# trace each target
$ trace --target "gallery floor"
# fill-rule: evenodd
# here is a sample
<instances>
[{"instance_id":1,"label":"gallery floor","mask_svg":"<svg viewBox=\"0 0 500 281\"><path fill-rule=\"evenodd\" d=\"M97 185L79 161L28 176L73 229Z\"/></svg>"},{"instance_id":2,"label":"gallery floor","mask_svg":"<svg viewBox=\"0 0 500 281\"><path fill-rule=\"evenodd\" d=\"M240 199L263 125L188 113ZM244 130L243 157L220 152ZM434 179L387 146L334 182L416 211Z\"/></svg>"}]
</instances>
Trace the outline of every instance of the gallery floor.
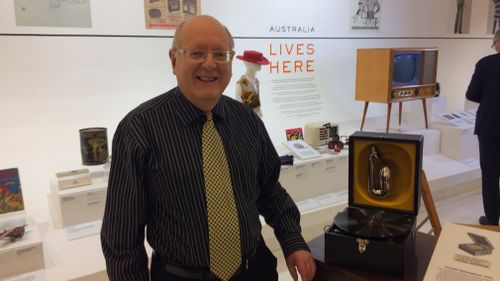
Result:
<instances>
[{"instance_id":1,"label":"gallery floor","mask_svg":"<svg viewBox=\"0 0 500 281\"><path fill-rule=\"evenodd\" d=\"M475 190L438 201L436 204L438 215L442 224L450 223L454 223L477 224L479 216L483 215L483 211L481 194L479 189L475 189ZM278 271L280 272L279 277L279 281L293 281L287 269L283 258L281 252L276 252L275 254L279 259ZM419 230L423 232L428 232L431 227L429 223L425 223ZM420 215L425 217L425 213Z\"/></svg>"}]
</instances>

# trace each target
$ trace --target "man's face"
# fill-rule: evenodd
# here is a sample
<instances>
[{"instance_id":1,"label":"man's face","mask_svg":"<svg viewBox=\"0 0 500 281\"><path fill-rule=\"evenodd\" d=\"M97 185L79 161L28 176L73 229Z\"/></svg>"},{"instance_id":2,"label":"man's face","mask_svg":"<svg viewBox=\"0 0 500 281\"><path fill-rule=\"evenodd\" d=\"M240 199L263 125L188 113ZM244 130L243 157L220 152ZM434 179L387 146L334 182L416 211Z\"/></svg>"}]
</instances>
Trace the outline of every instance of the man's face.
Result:
<instances>
[{"instance_id":1,"label":"man's face","mask_svg":"<svg viewBox=\"0 0 500 281\"><path fill-rule=\"evenodd\" d=\"M224 63L216 63L211 53L209 54L204 62L196 62L190 59L183 53L170 49L170 56L172 64L173 72L177 77L178 85L188 100L199 107L203 107L213 105L217 102L230 81L232 74L232 62ZM205 17L199 17L186 22L182 30L176 47L187 52L191 50L214 51L230 51L229 37L226 31L218 22L213 19Z\"/></svg>"}]
</instances>

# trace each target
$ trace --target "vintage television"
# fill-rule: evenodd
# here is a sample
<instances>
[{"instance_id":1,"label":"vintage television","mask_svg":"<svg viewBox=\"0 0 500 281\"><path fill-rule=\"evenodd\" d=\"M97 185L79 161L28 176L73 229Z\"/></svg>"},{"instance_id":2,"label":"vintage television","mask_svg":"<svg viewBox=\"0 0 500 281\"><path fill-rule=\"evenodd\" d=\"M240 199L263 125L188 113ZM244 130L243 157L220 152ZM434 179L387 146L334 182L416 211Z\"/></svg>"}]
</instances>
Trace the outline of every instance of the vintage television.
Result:
<instances>
[{"instance_id":1,"label":"vintage television","mask_svg":"<svg viewBox=\"0 0 500 281\"><path fill-rule=\"evenodd\" d=\"M376 48L372 49L357 49L356 85L355 100L370 102L389 103L421 98L427 98L436 96L438 92L436 88L436 77L438 57L438 52L437 48Z\"/></svg>"}]
</instances>

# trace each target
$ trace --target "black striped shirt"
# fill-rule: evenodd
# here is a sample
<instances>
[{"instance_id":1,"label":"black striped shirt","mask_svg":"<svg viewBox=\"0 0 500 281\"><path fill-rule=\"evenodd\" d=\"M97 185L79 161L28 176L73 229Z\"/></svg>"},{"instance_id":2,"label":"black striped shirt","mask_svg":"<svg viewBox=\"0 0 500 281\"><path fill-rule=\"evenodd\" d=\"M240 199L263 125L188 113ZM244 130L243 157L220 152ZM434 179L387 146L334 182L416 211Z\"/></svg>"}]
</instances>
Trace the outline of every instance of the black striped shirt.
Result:
<instances>
[{"instance_id":1,"label":"black striped shirt","mask_svg":"<svg viewBox=\"0 0 500 281\"><path fill-rule=\"evenodd\" d=\"M129 113L119 124L113 139L113 156L109 181L106 206L101 233L101 240L109 277L113 280L148 280L147 255L144 246L145 231L148 242L154 250L174 263L193 268L205 269L209 267L208 246L208 232L201 149L202 128L207 116L187 100L177 87L170 91L144 103ZM250 253L256 246L261 233L260 213L273 228L276 236L286 256L299 249L308 249L300 233L300 214L294 202L278 181L280 168L279 158L260 118L248 107L223 95L213 110L216 127L221 136L228 159L240 223L242 253Z\"/></svg>"}]
</instances>

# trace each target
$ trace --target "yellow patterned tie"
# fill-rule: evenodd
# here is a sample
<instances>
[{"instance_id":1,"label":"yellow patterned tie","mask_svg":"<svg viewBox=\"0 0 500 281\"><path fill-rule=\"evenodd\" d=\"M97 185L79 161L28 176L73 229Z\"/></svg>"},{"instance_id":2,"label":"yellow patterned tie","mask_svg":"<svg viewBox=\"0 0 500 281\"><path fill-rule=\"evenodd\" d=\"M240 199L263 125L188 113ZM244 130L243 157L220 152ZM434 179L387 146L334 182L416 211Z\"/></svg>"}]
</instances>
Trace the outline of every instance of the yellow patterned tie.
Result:
<instances>
[{"instance_id":1,"label":"yellow patterned tie","mask_svg":"<svg viewBox=\"0 0 500 281\"><path fill-rule=\"evenodd\" d=\"M241 264L241 248L239 223L234 196L229 168L222 141L214 125L212 117L212 113L208 113L206 122L203 127L202 147L203 159L203 167L205 183L207 206L209 237L210 259L210 271L219 278L224 281L229 280Z\"/></svg>"}]
</instances>

